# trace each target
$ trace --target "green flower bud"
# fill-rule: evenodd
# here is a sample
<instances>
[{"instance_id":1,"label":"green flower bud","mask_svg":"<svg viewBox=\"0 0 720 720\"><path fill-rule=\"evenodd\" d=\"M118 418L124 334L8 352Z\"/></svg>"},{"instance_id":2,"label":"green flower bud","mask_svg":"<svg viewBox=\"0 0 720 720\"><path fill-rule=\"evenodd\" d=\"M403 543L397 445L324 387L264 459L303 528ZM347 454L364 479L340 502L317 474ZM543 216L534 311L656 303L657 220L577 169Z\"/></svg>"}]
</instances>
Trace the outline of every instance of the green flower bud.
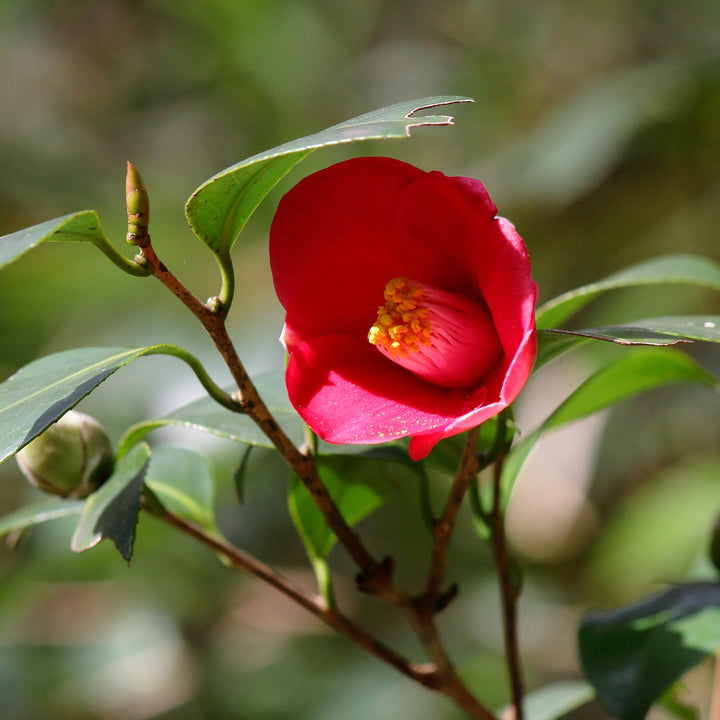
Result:
<instances>
[{"instance_id":1,"label":"green flower bud","mask_svg":"<svg viewBox=\"0 0 720 720\"><path fill-rule=\"evenodd\" d=\"M111 475L114 463L114 457L109 439L104 429L94 418L76 411L69 411L53 425L23 448L15 457L20 469L31 484L45 492L70 498L84 498L101 486Z\"/></svg>"},{"instance_id":2,"label":"green flower bud","mask_svg":"<svg viewBox=\"0 0 720 720\"><path fill-rule=\"evenodd\" d=\"M126 201L128 221L128 227L127 242L136 246L147 244L148 240L149 206L149 198L140 174L132 164L128 161L126 179Z\"/></svg>"}]
</instances>

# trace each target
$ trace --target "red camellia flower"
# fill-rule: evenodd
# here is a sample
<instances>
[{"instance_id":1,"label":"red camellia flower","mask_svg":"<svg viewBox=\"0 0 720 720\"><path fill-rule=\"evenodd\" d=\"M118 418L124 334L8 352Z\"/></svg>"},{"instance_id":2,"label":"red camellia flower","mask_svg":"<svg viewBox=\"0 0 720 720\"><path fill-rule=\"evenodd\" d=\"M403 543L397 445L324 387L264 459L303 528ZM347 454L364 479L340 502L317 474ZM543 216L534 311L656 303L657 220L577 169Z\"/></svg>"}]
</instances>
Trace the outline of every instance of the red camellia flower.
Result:
<instances>
[{"instance_id":1,"label":"red camellia flower","mask_svg":"<svg viewBox=\"0 0 720 720\"><path fill-rule=\"evenodd\" d=\"M270 233L270 257L276 292L287 314L281 338L290 356L285 377L290 400L301 416L322 439L334 443L373 444L411 435L410 454L413 459L424 458L438 441L477 425L500 412L514 400L530 374L536 354L534 311L537 293L525 244L509 222L496 216L496 208L480 181L425 171L389 158L361 158L343 162L310 175L288 192L280 202Z\"/></svg>"}]
</instances>

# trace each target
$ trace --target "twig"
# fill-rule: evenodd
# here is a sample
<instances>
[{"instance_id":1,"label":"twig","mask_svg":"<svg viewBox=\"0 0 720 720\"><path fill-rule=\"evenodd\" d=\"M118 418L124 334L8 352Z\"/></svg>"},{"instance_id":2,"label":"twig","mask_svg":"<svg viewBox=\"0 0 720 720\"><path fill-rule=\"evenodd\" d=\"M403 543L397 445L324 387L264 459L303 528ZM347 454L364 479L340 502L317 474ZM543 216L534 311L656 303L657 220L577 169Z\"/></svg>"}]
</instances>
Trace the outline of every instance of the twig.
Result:
<instances>
[{"instance_id":1,"label":"twig","mask_svg":"<svg viewBox=\"0 0 720 720\"><path fill-rule=\"evenodd\" d=\"M296 586L287 578L251 555L215 536L209 534L195 524L167 511L158 512L154 510L150 513L198 541L227 559L235 568L243 570L264 581L287 597L307 610L329 626L345 635L365 650L413 680L425 686L432 686L435 669L434 665L422 665L411 662L364 631L351 620L336 609L328 607L321 595L313 595Z\"/></svg>"},{"instance_id":2,"label":"twig","mask_svg":"<svg viewBox=\"0 0 720 720\"><path fill-rule=\"evenodd\" d=\"M425 625L421 637L432 656L439 656L444 659L441 668L434 664L418 664L407 659L366 632L336 608L329 608L322 596L311 594L293 584L290 580L252 556L222 539L210 534L195 524L167 511L153 508L150 513L226 558L235 568L243 570L266 582L284 595L310 612L327 625L349 638L360 647L412 680L429 689L445 695L451 699L474 720L496 720L495 716L478 702L463 684L446 658L433 623Z\"/></svg>"},{"instance_id":3,"label":"twig","mask_svg":"<svg viewBox=\"0 0 720 720\"><path fill-rule=\"evenodd\" d=\"M153 509L153 514L225 556L236 567L247 571L263 580L374 655L417 682L450 698L473 720L496 720L495 716L472 695L456 672L440 640L433 616L452 596L438 599L439 589L445 575L447 553L451 536L464 495L478 468L478 460L474 450L478 430L470 431L462 464L455 479L443 514L434 528L433 554L425 594L419 598L413 599L397 590L392 579L393 561L388 557L378 564L345 520L322 482L312 455L301 452L290 440L267 408L241 362L225 327L227 303L212 297L204 305L169 270L160 260L152 247L147 228L147 200L138 174L128 186L128 215L131 222L128 238L141 249L137 261L152 268L152 273L192 311L207 331L226 364L237 386L237 407L230 408L249 416L268 437L310 493L324 517L326 523L361 570L357 578L357 588L392 603L407 616L434 664L419 665L409 661L365 632L319 595L311 595L293 585L284 577L258 560L172 513ZM137 212L130 212L133 197Z\"/></svg>"},{"instance_id":4,"label":"twig","mask_svg":"<svg viewBox=\"0 0 720 720\"><path fill-rule=\"evenodd\" d=\"M507 549L500 487L504 455L499 455L494 464L494 484L493 503L491 513L492 545L500 586L506 660L510 680L512 703L514 707L514 720L523 720L523 681L517 631L517 612L518 590L511 575L510 562Z\"/></svg>"},{"instance_id":5,"label":"twig","mask_svg":"<svg viewBox=\"0 0 720 720\"><path fill-rule=\"evenodd\" d=\"M428 607L429 612L434 612L445 607L447 603L443 603L441 607L437 607L438 596L442 582L445 576L447 565L447 555L460 508L469 487L478 471L479 465L476 449L479 428L472 428L468 433L462 460L455 477L442 515L435 524L433 535L433 545L431 563L425 590L425 597L432 607Z\"/></svg>"},{"instance_id":6,"label":"twig","mask_svg":"<svg viewBox=\"0 0 720 720\"><path fill-rule=\"evenodd\" d=\"M291 468L295 471L317 504L328 524L360 569L366 589L381 593L390 582L391 568L388 563L378 564L365 548L356 534L346 522L320 479L313 459L298 450L277 423L261 398L239 358L227 331L224 321L224 311L216 312L212 302L203 305L160 260L154 250L149 235L140 246L140 255L152 266L155 277L183 302L200 321L210 336L226 364L238 388L238 411L243 412L254 421L273 443Z\"/></svg>"}]
</instances>

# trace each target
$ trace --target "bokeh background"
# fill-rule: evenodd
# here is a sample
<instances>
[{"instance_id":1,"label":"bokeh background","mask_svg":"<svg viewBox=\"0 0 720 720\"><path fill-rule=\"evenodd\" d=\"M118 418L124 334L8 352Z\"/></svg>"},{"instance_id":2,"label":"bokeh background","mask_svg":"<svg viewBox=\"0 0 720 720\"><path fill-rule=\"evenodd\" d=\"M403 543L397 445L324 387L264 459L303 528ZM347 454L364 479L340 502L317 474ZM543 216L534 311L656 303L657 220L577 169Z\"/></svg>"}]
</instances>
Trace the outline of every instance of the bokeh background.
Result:
<instances>
[{"instance_id":1,"label":"bokeh background","mask_svg":"<svg viewBox=\"0 0 720 720\"><path fill-rule=\"evenodd\" d=\"M640 260L666 253L700 253L720 262L720 5L714 0L588 0L453 0L8 0L0 3L0 235L86 207L99 210L108 236L124 246L124 164L135 162L151 193L153 242L162 258L202 298L218 291L214 261L185 226L183 202L204 179L245 157L372 109L402 100L449 94L471 95L477 103L455 108L455 128L418 128L411 139L320 150L282 182L253 218L235 249L239 290L229 326L251 372L282 368L281 310L272 292L266 249L267 230L278 198L305 173L356 154L388 154L426 168L481 178L504 215L512 219L529 246L542 300ZM454 708L398 676L257 583L225 568L213 555L148 518L140 519L135 557L129 568L107 543L79 557L68 550L73 523L49 523L0 548L0 715L6 720L77 719L379 720L460 718ZM511 539L526 573L521 629L529 687L579 675L573 631L583 608L625 603L671 582L708 572L704 546L720 504L719 399L709 390L681 387L649 395L553 435L535 455L520 483L509 517ZM198 326L158 282L123 275L90 245L43 245L0 274L0 380L39 355L81 345L137 346L164 341L178 343L200 356L222 384L229 380ZM217 466L219 522L230 538L311 588L313 582L285 506L286 472L269 452L254 455L243 507L235 499L232 478L243 448L192 434L166 436L152 438L204 450ZM450 573L461 581L461 596L443 617L443 629L462 673L492 707L506 702L497 603L489 555L462 516ZM167 412L201 394L190 372L171 358L140 359L105 383L81 408L103 420L115 442L132 422ZM377 553L394 552L408 587L421 576L427 546L410 485L362 528ZM680 287L617 294L591 307L577 323L615 321L674 313L718 313L717 296ZM595 366L595 356L577 353L547 367L521 396L517 419L526 430L540 420ZM336 552L341 596L360 619L418 657L402 621L351 595L352 567ZM0 510L3 514L36 498L11 461L0 467ZM701 667L686 682L691 697L703 698L710 669ZM713 371L720 371L718 350L699 346L689 352Z\"/></svg>"}]
</instances>

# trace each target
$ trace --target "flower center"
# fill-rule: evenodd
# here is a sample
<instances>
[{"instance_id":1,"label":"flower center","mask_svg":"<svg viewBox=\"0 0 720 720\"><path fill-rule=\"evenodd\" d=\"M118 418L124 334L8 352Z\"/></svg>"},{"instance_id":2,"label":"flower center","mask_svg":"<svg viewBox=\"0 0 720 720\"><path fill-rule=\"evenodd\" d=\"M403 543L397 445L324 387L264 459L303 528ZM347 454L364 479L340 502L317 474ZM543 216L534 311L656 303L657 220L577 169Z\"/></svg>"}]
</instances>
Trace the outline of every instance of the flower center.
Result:
<instances>
[{"instance_id":1,"label":"flower center","mask_svg":"<svg viewBox=\"0 0 720 720\"><path fill-rule=\"evenodd\" d=\"M401 277L389 281L384 292L385 304L379 307L377 319L368 332L368 340L388 358L421 377L439 386L450 388L470 387L477 383L495 366L502 356L503 350L489 310L483 301L446 291L424 283Z\"/></svg>"}]
</instances>

